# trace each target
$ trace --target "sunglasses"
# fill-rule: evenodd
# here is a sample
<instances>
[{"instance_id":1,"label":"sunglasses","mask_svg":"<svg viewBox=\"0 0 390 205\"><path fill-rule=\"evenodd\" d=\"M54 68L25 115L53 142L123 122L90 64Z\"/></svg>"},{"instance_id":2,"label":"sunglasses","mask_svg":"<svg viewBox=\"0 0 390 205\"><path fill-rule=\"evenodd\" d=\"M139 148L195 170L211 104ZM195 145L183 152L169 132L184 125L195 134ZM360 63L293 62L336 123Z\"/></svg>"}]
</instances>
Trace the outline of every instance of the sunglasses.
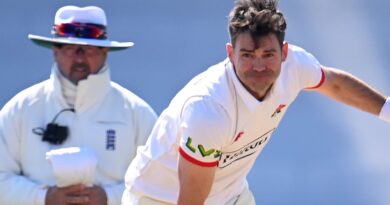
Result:
<instances>
[{"instance_id":1,"label":"sunglasses","mask_svg":"<svg viewBox=\"0 0 390 205\"><path fill-rule=\"evenodd\" d=\"M96 24L86 23L66 23L62 24L55 25L54 24L52 33L56 35L56 36L65 37L76 37L80 38L99 39L107 39L106 29L105 26Z\"/></svg>"}]
</instances>

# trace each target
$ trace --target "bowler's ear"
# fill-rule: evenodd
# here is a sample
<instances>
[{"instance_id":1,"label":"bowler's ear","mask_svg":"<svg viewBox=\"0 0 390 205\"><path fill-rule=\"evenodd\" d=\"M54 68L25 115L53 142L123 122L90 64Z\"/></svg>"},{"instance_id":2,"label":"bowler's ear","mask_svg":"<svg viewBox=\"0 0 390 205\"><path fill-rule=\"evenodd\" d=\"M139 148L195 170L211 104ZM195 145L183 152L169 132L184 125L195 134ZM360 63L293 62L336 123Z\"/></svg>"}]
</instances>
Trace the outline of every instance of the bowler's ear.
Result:
<instances>
[{"instance_id":1,"label":"bowler's ear","mask_svg":"<svg viewBox=\"0 0 390 205\"><path fill-rule=\"evenodd\" d=\"M229 58L231 62L233 62L234 52L234 51L233 47L231 43L227 43L226 46L227 57Z\"/></svg>"},{"instance_id":2,"label":"bowler's ear","mask_svg":"<svg viewBox=\"0 0 390 205\"><path fill-rule=\"evenodd\" d=\"M288 55L288 43L286 42L284 42L282 48L282 61L285 61Z\"/></svg>"}]
</instances>

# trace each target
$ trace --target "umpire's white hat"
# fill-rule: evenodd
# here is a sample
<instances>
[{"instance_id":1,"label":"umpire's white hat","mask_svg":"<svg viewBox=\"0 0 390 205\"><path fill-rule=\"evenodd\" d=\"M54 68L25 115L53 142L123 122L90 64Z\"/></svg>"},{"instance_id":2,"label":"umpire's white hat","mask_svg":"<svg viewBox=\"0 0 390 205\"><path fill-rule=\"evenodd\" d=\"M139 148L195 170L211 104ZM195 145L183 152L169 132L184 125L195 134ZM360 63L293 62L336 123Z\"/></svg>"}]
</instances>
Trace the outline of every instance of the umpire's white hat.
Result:
<instances>
[{"instance_id":1,"label":"umpire's white hat","mask_svg":"<svg viewBox=\"0 0 390 205\"><path fill-rule=\"evenodd\" d=\"M89 45L104 47L108 47L110 51L122 50L133 46L134 42L120 42L108 40L106 29L107 23L105 12L101 8L94 6L81 7L73 6L63 6L56 12L54 24L52 31L53 37L47 37L29 34L28 38L38 45L46 47L52 47L53 44L66 44Z\"/></svg>"}]
</instances>

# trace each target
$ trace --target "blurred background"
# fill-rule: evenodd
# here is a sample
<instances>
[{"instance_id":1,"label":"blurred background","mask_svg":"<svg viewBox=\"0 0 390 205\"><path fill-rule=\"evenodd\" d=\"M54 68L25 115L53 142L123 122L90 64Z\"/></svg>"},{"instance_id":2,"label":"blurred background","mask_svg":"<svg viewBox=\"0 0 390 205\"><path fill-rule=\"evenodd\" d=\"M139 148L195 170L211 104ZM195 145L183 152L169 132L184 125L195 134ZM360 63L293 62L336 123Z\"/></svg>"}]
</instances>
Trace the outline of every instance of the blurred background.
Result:
<instances>
[{"instance_id":1,"label":"blurred background","mask_svg":"<svg viewBox=\"0 0 390 205\"><path fill-rule=\"evenodd\" d=\"M0 101L1 107L19 91L48 78L53 60L51 50L38 47L27 39L28 33L49 36L55 13L59 7L71 4L80 6L95 5L104 8L108 17L108 31L110 39L121 41L132 40L136 45L129 50L110 53L108 62L112 70L112 79L145 99L159 115L179 89L195 75L226 57L225 44L229 41L227 29L227 16L233 5L233 0L167 0L163 1L151 0L85 0L27 1L0 1L0 70ZM313 92L303 92L292 106L268 145L258 159L248 179L256 198L257 204L266 205L330 204L335 205L347 204L362 205L390 205L390 125L373 116L337 103ZM286 41L298 45L315 55L322 64L337 67L352 73L370 84L385 94L390 95L390 59L387 52L390 48L389 35L390 1L378 0L280 0L279 4L287 19L288 25Z\"/></svg>"}]
</instances>

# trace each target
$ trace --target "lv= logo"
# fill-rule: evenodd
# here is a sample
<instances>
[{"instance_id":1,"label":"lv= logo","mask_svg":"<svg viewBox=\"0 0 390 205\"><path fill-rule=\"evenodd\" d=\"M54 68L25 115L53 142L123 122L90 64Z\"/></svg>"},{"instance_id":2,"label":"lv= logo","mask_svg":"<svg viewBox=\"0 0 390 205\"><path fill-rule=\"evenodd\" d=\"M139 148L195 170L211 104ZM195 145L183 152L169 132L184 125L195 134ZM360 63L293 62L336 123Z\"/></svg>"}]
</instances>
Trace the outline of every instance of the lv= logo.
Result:
<instances>
[{"instance_id":1,"label":"lv= logo","mask_svg":"<svg viewBox=\"0 0 390 205\"><path fill-rule=\"evenodd\" d=\"M214 149L205 149L205 147L201 144L198 145L197 148L193 146L192 142L192 138L190 137L189 136L186 143L186 147L194 153L198 150L202 156L203 157L207 157L213 154L214 154L213 158L218 158L220 156L221 152L221 151Z\"/></svg>"}]
</instances>

